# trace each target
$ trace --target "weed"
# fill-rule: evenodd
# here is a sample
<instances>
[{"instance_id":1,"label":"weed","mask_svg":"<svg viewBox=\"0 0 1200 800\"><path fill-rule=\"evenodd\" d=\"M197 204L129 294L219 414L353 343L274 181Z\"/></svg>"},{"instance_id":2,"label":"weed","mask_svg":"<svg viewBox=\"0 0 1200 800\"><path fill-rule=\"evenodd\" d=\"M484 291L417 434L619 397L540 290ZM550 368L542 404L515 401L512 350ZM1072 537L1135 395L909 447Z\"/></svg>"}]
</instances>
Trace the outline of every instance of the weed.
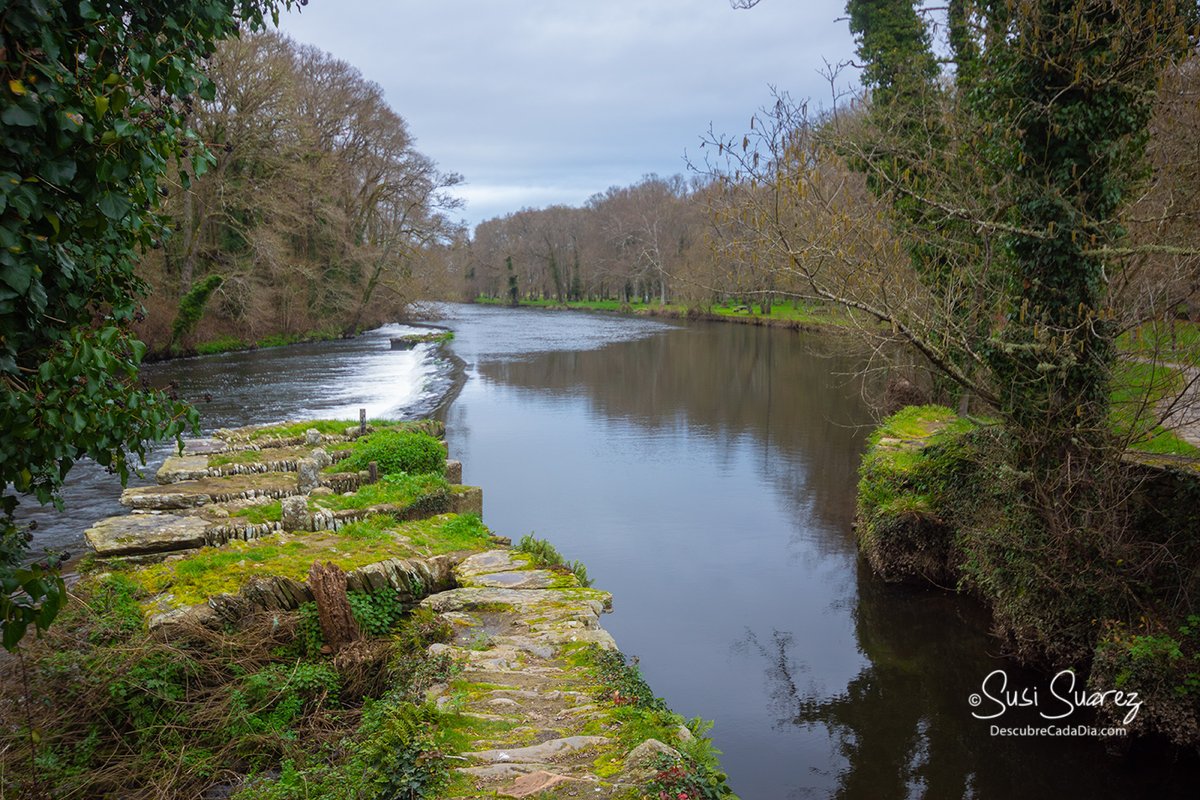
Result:
<instances>
[{"instance_id":1,"label":"weed","mask_svg":"<svg viewBox=\"0 0 1200 800\"><path fill-rule=\"evenodd\" d=\"M520 540L513 550L530 556L532 564L537 567L554 568L558 567L573 572L582 587L589 587L593 584L588 577L586 567L579 561L567 562L552 544L545 540L539 539L532 534L526 534Z\"/></svg>"}]
</instances>

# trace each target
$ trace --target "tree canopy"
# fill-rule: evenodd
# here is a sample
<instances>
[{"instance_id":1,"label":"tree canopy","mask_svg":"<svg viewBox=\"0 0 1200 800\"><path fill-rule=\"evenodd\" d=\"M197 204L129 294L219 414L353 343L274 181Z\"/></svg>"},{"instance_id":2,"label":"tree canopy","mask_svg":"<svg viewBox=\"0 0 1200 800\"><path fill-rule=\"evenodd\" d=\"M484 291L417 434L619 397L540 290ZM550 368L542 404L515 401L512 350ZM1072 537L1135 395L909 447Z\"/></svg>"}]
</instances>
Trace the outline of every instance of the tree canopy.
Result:
<instances>
[{"instance_id":1,"label":"tree canopy","mask_svg":"<svg viewBox=\"0 0 1200 800\"><path fill-rule=\"evenodd\" d=\"M142 388L136 375L145 347L131 335L144 285L135 274L135 263L142 252L159 246L166 234L158 211L163 191L160 180L172 164L185 161L194 175L204 172L214 159L185 124L196 97L213 97L213 86L200 69L220 40L260 26L291 0L176 0L166 3L137 0L8 0L0 3L0 61L3 65L0 164L0 329L0 478L5 489L0 604L4 647L15 648L29 625L47 626L62 602L63 587L52 562L18 568L25 548L10 516L18 501L12 492L33 494L40 502L53 501L73 463L88 456L125 478L151 442L180 434L195 414L160 391Z\"/></svg>"}]
</instances>

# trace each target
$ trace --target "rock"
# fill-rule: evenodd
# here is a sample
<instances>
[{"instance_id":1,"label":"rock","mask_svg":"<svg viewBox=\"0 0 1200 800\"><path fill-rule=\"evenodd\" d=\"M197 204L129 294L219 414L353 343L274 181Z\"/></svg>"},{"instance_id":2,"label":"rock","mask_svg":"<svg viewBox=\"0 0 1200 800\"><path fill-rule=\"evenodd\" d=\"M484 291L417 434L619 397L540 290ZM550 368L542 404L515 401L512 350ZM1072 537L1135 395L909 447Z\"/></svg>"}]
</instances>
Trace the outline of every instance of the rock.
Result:
<instances>
[{"instance_id":1,"label":"rock","mask_svg":"<svg viewBox=\"0 0 1200 800\"><path fill-rule=\"evenodd\" d=\"M445 475L447 482L454 484L461 484L463 477L463 466L461 461L455 460L447 460L446 464Z\"/></svg>"},{"instance_id":2,"label":"rock","mask_svg":"<svg viewBox=\"0 0 1200 800\"><path fill-rule=\"evenodd\" d=\"M538 770L516 779L511 787L500 792L504 796L519 798L523 798L539 794L565 782L578 780L571 777L542 770Z\"/></svg>"},{"instance_id":3,"label":"rock","mask_svg":"<svg viewBox=\"0 0 1200 800\"><path fill-rule=\"evenodd\" d=\"M525 561L515 560L509 550L491 550L485 552L472 555L463 560L456 569L456 573L461 577L469 577L482 574L508 571L518 569L525 565Z\"/></svg>"},{"instance_id":4,"label":"rock","mask_svg":"<svg viewBox=\"0 0 1200 800\"><path fill-rule=\"evenodd\" d=\"M325 486L318 486L309 493L312 496L331 496L335 493L332 488Z\"/></svg>"},{"instance_id":5,"label":"rock","mask_svg":"<svg viewBox=\"0 0 1200 800\"><path fill-rule=\"evenodd\" d=\"M319 475L319 469L316 461L310 458L305 459L300 459L297 463L297 487L300 492L305 494L310 492L318 486L320 482Z\"/></svg>"},{"instance_id":6,"label":"rock","mask_svg":"<svg viewBox=\"0 0 1200 800\"><path fill-rule=\"evenodd\" d=\"M490 573L461 579L461 585L468 586L521 589L548 589L554 585L559 576L547 570L538 570Z\"/></svg>"},{"instance_id":7,"label":"rock","mask_svg":"<svg viewBox=\"0 0 1200 800\"><path fill-rule=\"evenodd\" d=\"M483 510L483 502L482 489L478 487L458 487L461 491L454 491L450 496L449 512L457 514L473 514L482 516Z\"/></svg>"},{"instance_id":8,"label":"rock","mask_svg":"<svg viewBox=\"0 0 1200 800\"><path fill-rule=\"evenodd\" d=\"M228 443L219 439L213 438L200 438L185 440L183 456L203 455L223 453L229 449Z\"/></svg>"},{"instance_id":9,"label":"rock","mask_svg":"<svg viewBox=\"0 0 1200 800\"><path fill-rule=\"evenodd\" d=\"M691 730L684 725L679 725L676 731L676 737L680 742L685 743L692 742L695 738Z\"/></svg>"},{"instance_id":10,"label":"rock","mask_svg":"<svg viewBox=\"0 0 1200 800\"><path fill-rule=\"evenodd\" d=\"M505 763L501 762L482 766L459 768L455 771L483 780L506 779L512 777L530 773L539 769L540 765Z\"/></svg>"},{"instance_id":11,"label":"rock","mask_svg":"<svg viewBox=\"0 0 1200 800\"><path fill-rule=\"evenodd\" d=\"M284 531L296 531L307 530L310 524L310 517L308 511L307 499L302 496L285 497L281 502L281 525Z\"/></svg>"},{"instance_id":12,"label":"rock","mask_svg":"<svg viewBox=\"0 0 1200 800\"><path fill-rule=\"evenodd\" d=\"M321 444L322 438L320 431L314 428L310 428L305 431L304 437L305 445L314 446Z\"/></svg>"},{"instance_id":13,"label":"rock","mask_svg":"<svg viewBox=\"0 0 1200 800\"><path fill-rule=\"evenodd\" d=\"M157 602L148 612L146 618L146 625L149 630L154 630L163 626L179 624L196 624L209 627L217 622L217 615L213 608L204 603L188 607L176 608L171 608L169 604L170 595L164 595L159 598Z\"/></svg>"},{"instance_id":14,"label":"rock","mask_svg":"<svg viewBox=\"0 0 1200 800\"><path fill-rule=\"evenodd\" d=\"M656 739L651 738L644 741L628 753L625 758L623 775L626 782L641 784L651 779L661 769L660 765L663 755L674 761L682 760L681 754L675 749Z\"/></svg>"},{"instance_id":15,"label":"rock","mask_svg":"<svg viewBox=\"0 0 1200 800\"><path fill-rule=\"evenodd\" d=\"M206 545L205 534L208 525L202 518L165 514L130 514L101 520L84 532L85 538L100 557L111 557L160 553L198 548Z\"/></svg>"},{"instance_id":16,"label":"rock","mask_svg":"<svg viewBox=\"0 0 1200 800\"><path fill-rule=\"evenodd\" d=\"M155 478L157 483L161 485L187 480L193 480L208 476L209 460L207 455L172 456L167 458L157 472Z\"/></svg>"},{"instance_id":17,"label":"rock","mask_svg":"<svg viewBox=\"0 0 1200 800\"><path fill-rule=\"evenodd\" d=\"M120 498L121 504L135 510L173 510L198 507L209 503L212 499L209 494L189 491L165 491L160 487L138 487L124 490Z\"/></svg>"},{"instance_id":18,"label":"rock","mask_svg":"<svg viewBox=\"0 0 1200 800\"><path fill-rule=\"evenodd\" d=\"M323 469L329 466L333 463L332 457L322 448L318 447L313 450L309 457L317 463L318 469Z\"/></svg>"},{"instance_id":19,"label":"rock","mask_svg":"<svg viewBox=\"0 0 1200 800\"><path fill-rule=\"evenodd\" d=\"M600 736L572 736L564 738L551 740L535 745L522 747L479 751L464 753L465 757L473 761L498 763L502 762L523 763L540 763L562 754L587 748L610 744L611 738Z\"/></svg>"}]
</instances>

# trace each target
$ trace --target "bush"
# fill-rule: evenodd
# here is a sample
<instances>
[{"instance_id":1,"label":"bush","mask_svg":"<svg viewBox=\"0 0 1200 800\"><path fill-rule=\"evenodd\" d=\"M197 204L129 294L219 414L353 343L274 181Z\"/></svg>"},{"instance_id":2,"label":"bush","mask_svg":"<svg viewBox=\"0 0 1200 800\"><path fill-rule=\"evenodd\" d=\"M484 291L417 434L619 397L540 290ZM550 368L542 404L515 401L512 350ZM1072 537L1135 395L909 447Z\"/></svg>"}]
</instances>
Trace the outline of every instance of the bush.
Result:
<instances>
[{"instance_id":1,"label":"bush","mask_svg":"<svg viewBox=\"0 0 1200 800\"><path fill-rule=\"evenodd\" d=\"M339 471L366 470L371 461L377 462L381 474L409 473L414 474L444 472L447 453L445 447L435 438L427 434L415 432L383 430L368 435L359 439L355 444L350 455L338 464Z\"/></svg>"}]
</instances>

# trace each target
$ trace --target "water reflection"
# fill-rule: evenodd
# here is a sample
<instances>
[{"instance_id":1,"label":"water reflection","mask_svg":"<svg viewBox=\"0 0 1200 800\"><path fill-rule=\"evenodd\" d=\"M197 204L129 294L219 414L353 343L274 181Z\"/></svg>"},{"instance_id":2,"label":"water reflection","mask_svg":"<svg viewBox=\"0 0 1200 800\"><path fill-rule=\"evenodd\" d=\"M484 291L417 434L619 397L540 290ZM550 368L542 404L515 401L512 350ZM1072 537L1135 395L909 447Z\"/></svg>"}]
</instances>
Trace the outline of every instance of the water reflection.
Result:
<instances>
[{"instance_id":1,"label":"water reflection","mask_svg":"<svg viewBox=\"0 0 1200 800\"><path fill-rule=\"evenodd\" d=\"M1100 744L1086 739L992 737L989 722L972 718L967 698L991 670L1004 668L1016 686L1044 685L1044 677L1021 669L1002 657L989 655L997 645L984 635L986 618L975 605L943 593L884 586L873 579L865 565L860 565L858 603L855 613L855 635L870 663L841 689L820 685L808 678L806 647L787 631L773 630L763 636L750 629L735 648L761 669L776 727L824 731L844 765L827 796L852 800L888 800L892 798L1067 798L1194 797L1198 778L1193 765L1173 764L1148 747L1121 763L1107 755ZM1005 726L1046 725L1035 714L1012 711L1003 718ZM1072 716L1072 723L1089 723L1087 714ZM799 787L792 796L809 794Z\"/></svg>"}]
</instances>

